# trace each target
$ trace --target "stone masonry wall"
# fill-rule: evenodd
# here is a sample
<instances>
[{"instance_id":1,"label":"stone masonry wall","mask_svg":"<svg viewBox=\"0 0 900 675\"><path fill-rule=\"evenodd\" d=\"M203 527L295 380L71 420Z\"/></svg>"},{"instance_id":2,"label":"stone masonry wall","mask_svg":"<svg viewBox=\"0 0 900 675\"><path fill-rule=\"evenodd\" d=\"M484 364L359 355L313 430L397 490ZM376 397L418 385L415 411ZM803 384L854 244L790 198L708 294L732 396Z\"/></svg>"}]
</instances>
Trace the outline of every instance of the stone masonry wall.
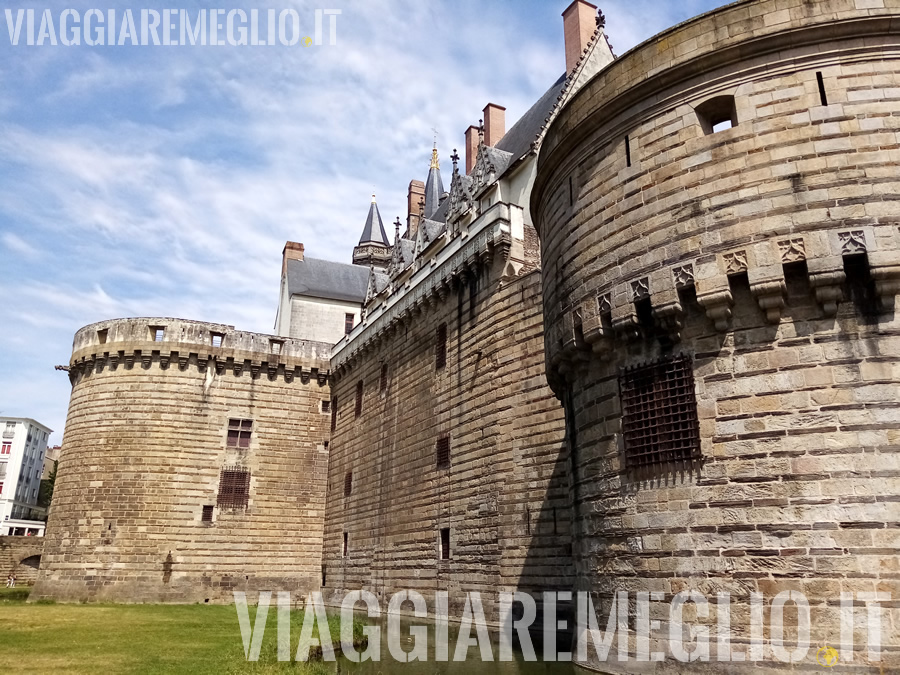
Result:
<instances>
[{"instance_id":1,"label":"stone masonry wall","mask_svg":"<svg viewBox=\"0 0 900 675\"><path fill-rule=\"evenodd\" d=\"M578 588L591 591L604 618L616 590L660 592L649 611L662 625L651 634L650 650L668 654L653 672L685 672L668 649L670 599L679 591L696 590L711 600L712 662L690 664L691 672L751 672L816 666L816 649L828 643L842 653L847 670L888 672L900 668L900 326L894 299L900 287L900 3L896 0L755 0L731 5L662 33L614 63L583 88L550 128L543 147L532 206L542 245L548 377L556 393L567 402L572 437L575 559ZM692 356L702 458L680 470L664 465L641 475L625 470L619 378L624 369L673 353ZM771 643L770 604L776 593L801 590L811 604L811 650L794 666L776 659ZM766 605L763 661L751 664L716 662L717 592L730 592L733 650L745 654L750 637L750 593L762 593ZM879 661L867 651L864 604L857 594L878 592L891 599L881 603L883 650ZM841 642L840 593L856 594L854 646ZM627 662L590 656L585 664L608 672L640 670L632 631ZM785 647L797 644L796 611L785 615ZM709 126L725 117L735 126L715 133ZM629 630L635 630L634 606L630 607Z\"/></svg>"},{"instance_id":2,"label":"stone masonry wall","mask_svg":"<svg viewBox=\"0 0 900 675\"><path fill-rule=\"evenodd\" d=\"M1 536L0 541L0 579L5 585L7 575L15 573L17 585L30 585L36 580L38 572L38 566L43 548L44 538L31 536Z\"/></svg>"},{"instance_id":3,"label":"stone masonry wall","mask_svg":"<svg viewBox=\"0 0 900 675\"><path fill-rule=\"evenodd\" d=\"M544 375L539 273L500 282L503 261L498 259L405 322L349 366L342 368L334 386L338 411L330 452L325 540L325 588L331 599L339 599L342 591L368 589L385 600L396 590L413 589L431 598L435 590L448 590L455 607L468 591L481 591L491 620L497 620L494 606L499 590L568 590L571 582L568 493L561 407L547 387ZM436 333L443 322L447 328L447 364L438 371L435 366ZM446 433L450 438L450 468L436 468L436 441ZM440 560L440 529L450 528L450 559ZM362 414L355 417L356 388L363 381ZM381 390L382 366L386 365L386 387ZM344 494L349 471L352 476L349 496ZM343 533L347 533L347 555L343 555Z\"/></svg>"},{"instance_id":4,"label":"stone masonry wall","mask_svg":"<svg viewBox=\"0 0 900 675\"><path fill-rule=\"evenodd\" d=\"M327 384L329 345L235 331L232 327L169 319L125 319L87 326L76 335L70 373L73 388L40 574L32 599L150 602L232 601L232 590L290 590L302 592L319 587L329 418L321 412L321 400L331 398ZM217 497L222 466L242 466L252 471L247 509L218 508ZM229 417L253 420L249 449L225 447ZM212 523L201 522L205 505L214 506ZM162 341L157 342L150 327L165 327ZM221 346L213 346L214 335L222 336Z\"/></svg>"}]
</instances>

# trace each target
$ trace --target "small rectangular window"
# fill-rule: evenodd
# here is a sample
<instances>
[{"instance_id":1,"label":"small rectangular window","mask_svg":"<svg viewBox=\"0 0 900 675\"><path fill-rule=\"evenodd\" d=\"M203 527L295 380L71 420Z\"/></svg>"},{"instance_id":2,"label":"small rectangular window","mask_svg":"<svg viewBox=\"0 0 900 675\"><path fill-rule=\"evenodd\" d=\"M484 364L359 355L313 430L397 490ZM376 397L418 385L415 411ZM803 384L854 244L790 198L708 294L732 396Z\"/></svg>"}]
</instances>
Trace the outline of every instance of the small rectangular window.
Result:
<instances>
[{"instance_id":1,"label":"small rectangular window","mask_svg":"<svg viewBox=\"0 0 900 675\"><path fill-rule=\"evenodd\" d=\"M220 474L220 481L217 499L217 505L221 508L246 508L249 500L250 476L250 471L240 467L224 467Z\"/></svg>"},{"instance_id":2,"label":"small rectangular window","mask_svg":"<svg viewBox=\"0 0 900 675\"><path fill-rule=\"evenodd\" d=\"M379 390L381 394L387 389L388 381L388 367L387 363L383 363L382 365L379 386Z\"/></svg>"},{"instance_id":3,"label":"small rectangular window","mask_svg":"<svg viewBox=\"0 0 900 675\"><path fill-rule=\"evenodd\" d=\"M204 505L202 508L201 522L206 523L213 523L213 515L214 505Z\"/></svg>"},{"instance_id":4,"label":"small rectangular window","mask_svg":"<svg viewBox=\"0 0 900 675\"><path fill-rule=\"evenodd\" d=\"M816 74L819 93L820 97L820 101L822 106L828 106L827 96L824 83L822 72L817 72Z\"/></svg>"},{"instance_id":5,"label":"small rectangular window","mask_svg":"<svg viewBox=\"0 0 900 675\"><path fill-rule=\"evenodd\" d=\"M348 532L343 532L342 557L348 557Z\"/></svg>"},{"instance_id":6,"label":"small rectangular window","mask_svg":"<svg viewBox=\"0 0 900 675\"><path fill-rule=\"evenodd\" d=\"M626 166L630 168L632 164L631 157L630 141L629 136L626 135L624 140L625 144Z\"/></svg>"},{"instance_id":7,"label":"small rectangular window","mask_svg":"<svg viewBox=\"0 0 900 675\"><path fill-rule=\"evenodd\" d=\"M436 332L435 355L435 366L438 371L446 366L447 356L447 326L445 322L439 326Z\"/></svg>"},{"instance_id":8,"label":"small rectangular window","mask_svg":"<svg viewBox=\"0 0 900 675\"><path fill-rule=\"evenodd\" d=\"M2 446L2 450L0 450L0 454L4 455L8 455L11 454L11 443L3 443Z\"/></svg>"},{"instance_id":9,"label":"small rectangular window","mask_svg":"<svg viewBox=\"0 0 900 675\"><path fill-rule=\"evenodd\" d=\"M667 357L651 363L621 370L619 384L622 409L622 421L626 466L628 470L679 465L692 462L700 457L700 437L691 357L684 355Z\"/></svg>"},{"instance_id":10,"label":"small rectangular window","mask_svg":"<svg viewBox=\"0 0 900 675\"><path fill-rule=\"evenodd\" d=\"M321 400L321 406L320 411L322 414L326 414L330 413L331 409L331 400Z\"/></svg>"},{"instance_id":11,"label":"small rectangular window","mask_svg":"<svg viewBox=\"0 0 900 675\"><path fill-rule=\"evenodd\" d=\"M227 447L249 448L251 440L253 421L245 419L229 419L227 437Z\"/></svg>"},{"instance_id":12,"label":"small rectangular window","mask_svg":"<svg viewBox=\"0 0 900 675\"><path fill-rule=\"evenodd\" d=\"M351 313L345 313L345 335L349 335L352 331L354 327L355 316Z\"/></svg>"},{"instance_id":13,"label":"small rectangular window","mask_svg":"<svg viewBox=\"0 0 900 675\"><path fill-rule=\"evenodd\" d=\"M329 447L329 441L325 440L323 443L324 450L327 451Z\"/></svg>"},{"instance_id":14,"label":"small rectangular window","mask_svg":"<svg viewBox=\"0 0 900 675\"><path fill-rule=\"evenodd\" d=\"M352 471L345 473L344 490L344 496L349 497L352 492Z\"/></svg>"},{"instance_id":15,"label":"small rectangular window","mask_svg":"<svg viewBox=\"0 0 900 675\"><path fill-rule=\"evenodd\" d=\"M451 464L450 443L450 439L449 435L444 435L436 440L436 467L439 469L445 469L449 468Z\"/></svg>"},{"instance_id":16,"label":"small rectangular window","mask_svg":"<svg viewBox=\"0 0 900 675\"><path fill-rule=\"evenodd\" d=\"M222 347L224 339L224 334L216 333L211 333L211 346L216 347Z\"/></svg>"},{"instance_id":17,"label":"small rectangular window","mask_svg":"<svg viewBox=\"0 0 900 675\"><path fill-rule=\"evenodd\" d=\"M450 528L442 528L440 531L440 560L450 560Z\"/></svg>"},{"instance_id":18,"label":"small rectangular window","mask_svg":"<svg viewBox=\"0 0 900 675\"><path fill-rule=\"evenodd\" d=\"M282 350L283 342L275 340L270 340L270 349L271 353L276 355L280 354Z\"/></svg>"},{"instance_id":19,"label":"small rectangular window","mask_svg":"<svg viewBox=\"0 0 900 675\"><path fill-rule=\"evenodd\" d=\"M357 384L356 388L355 411L355 417L358 418L361 416L363 408L363 382L361 379Z\"/></svg>"},{"instance_id":20,"label":"small rectangular window","mask_svg":"<svg viewBox=\"0 0 900 675\"><path fill-rule=\"evenodd\" d=\"M165 327L157 326L151 326L150 329L151 336L153 341L157 342L161 342L164 340L165 332Z\"/></svg>"},{"instance_id":21,"label":"small rectangular window","mask_svg":"<svg viewBox=\"0 0 900 675\"><path fill-rule=\"evenodd\" d=\"M108 329L103 329L97 331L98 340L99 344L104 344L107 342L108 334Z\"/></svg>"}]
</instances>

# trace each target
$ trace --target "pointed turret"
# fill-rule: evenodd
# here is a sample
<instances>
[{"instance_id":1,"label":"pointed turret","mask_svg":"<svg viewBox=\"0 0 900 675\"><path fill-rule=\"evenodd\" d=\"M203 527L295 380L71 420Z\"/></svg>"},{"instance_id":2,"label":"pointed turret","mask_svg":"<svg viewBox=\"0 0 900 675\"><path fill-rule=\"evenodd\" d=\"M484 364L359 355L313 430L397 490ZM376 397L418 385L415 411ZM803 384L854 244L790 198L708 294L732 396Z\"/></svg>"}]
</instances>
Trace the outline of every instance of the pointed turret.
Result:
<instances>
[{"instance_id":1,"label":"pointed turret","mask_svg":"<svg viewBox=\"0 0 900 675\"><path fill-rule=\"evenodd\" d=\"M442 198L444 194L444 188L441 177L439 164L438 151L435 144L432 155L430 167L425 187L425 203L424 216L426 219L431 218L438 209Z\"/></svg>"},{"instance_id":2,"label":"pointed turret","mask_svg":"<svg viewBox=\"0 0 900 675\"><path fill-rule=\"evenodd\" d=\"M382 269L386 268L390 261L390 255L391 249L377 205L375 194L373 194L369 211L358 246L354 248L353 257L353 263Z\"/></svg>"}]
</instances>

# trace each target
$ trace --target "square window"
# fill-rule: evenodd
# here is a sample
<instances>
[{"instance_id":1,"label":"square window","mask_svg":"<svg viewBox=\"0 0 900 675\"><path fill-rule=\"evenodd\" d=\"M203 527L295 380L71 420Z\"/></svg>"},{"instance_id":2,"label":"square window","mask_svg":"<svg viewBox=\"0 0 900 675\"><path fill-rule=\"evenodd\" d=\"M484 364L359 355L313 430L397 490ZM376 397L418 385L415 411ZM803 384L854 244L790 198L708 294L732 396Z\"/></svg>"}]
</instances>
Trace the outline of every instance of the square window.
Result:
<instances>
[{"instance_id":1,"label":"square window","mask_svg":"<svg viewBox=\"0 0 900 675\"><path fill-rule=\"evenodd\" d=\"M252 420L236 419L231 418L229 422L227 434L227 447L249 448L253 424Z\"/></svg>"},{"instance_id":2,"label":"square window","mask_svg":"<svg viewBox=\"0 0 900 675\"><path fill-rule=\"evenodd\" d=\"M204 505L202 508L201 522L206 523L212 523L213 519L214 505Z\"/></svg>"},{"instance_id":3,"label":"square window","mask_svg":"<svg viewBox=\"0 0 900 675\"><path fill-rule=\"evenodd\" d=\"M211 333L211 346L216 347L222 347L224 339L224 334L216 333Z\"/></svg>"},{"instance_id":4,"label":"square window","mask_svg":"<svg viewBox=\"0 0 900 675\"><path fill-rule=\"evenodd\" d=\"M221 471L219 488L217 498L217 505L221 508L246 508L249 500L250 476L250 471L240 467L224 467Z\"/></svg>"},{"instance_id":5,"label":"square window","mask_svg":"<svg viewBox=\"0 0 900 675\"><path fill-rule=\"evenodd\" d=\"M450 439L449 435L443 435L436 440L436 467L439 469L445 469L450 468L451 464L450 449Z\"/></svg>"},{"instance_id":6,"label":"square window","mask_svg":"<svg viewBox=\"0 0 900 675\"><path fill-rule=\"evenodd\" d=\"M150 332L152 340L156 342L161 342L164 340L165 332L165 327L161 326L150 326Z\"/></svg>"},{"instance_id":7,"label":"square window","mask_svg":"<svg viewBox=\"0 0 900 675\"><path fill-rule=\"evenodd\" d=\"M450 528L442 528L440 531L440 550L439 552L441 560L450 560Z\"/></svg>"},{"instance_id":8,"label":"square window","mask_svg":"<svg viewBox=\"0 0 900 675\"><path fill-rule=\"evenodd\" d=\"M320 409L322 414L327 414L331 412L331 400L322 400Z\"/></svg>"},{"instance_id":9,"label":"square window","mask_svg":"<svg viewBox=\"0 0 900 675\"><path fill-rule=\"evenodd\" d=\"M282 350L283 343L282 341L270 340L270 350L272 354L280 354Z\"/></svg>"},{"instance_id":10,"label":"square window","mask_svg":"<svg viewBox=\"0 0 900 675\"><path fill-rule=\"evenodd\" d=\"M700 458L700 438L691 357L684 355L667 357L652 363L624 369L619 375L619 385L622 408L622 421L626 466L628 470L684 465Z\"/></svg>"}]
</instances>

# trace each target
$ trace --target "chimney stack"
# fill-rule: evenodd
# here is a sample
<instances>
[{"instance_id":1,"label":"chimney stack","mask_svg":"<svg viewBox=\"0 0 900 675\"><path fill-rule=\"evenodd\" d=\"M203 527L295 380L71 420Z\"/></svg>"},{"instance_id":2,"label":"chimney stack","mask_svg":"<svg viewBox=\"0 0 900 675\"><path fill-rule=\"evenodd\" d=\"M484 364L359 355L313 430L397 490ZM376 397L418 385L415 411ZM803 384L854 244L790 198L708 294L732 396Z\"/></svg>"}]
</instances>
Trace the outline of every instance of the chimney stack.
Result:
<instances>
[{"instance_id":1,"label":"chimney stack","mask_svg":"<svg viewBox=\"0 0 900 675\"><path fill-rule=\"evenodd\" d=\"M283 279L286 274L288 260L296 260L303 261L304 257L304 244L288 241L285 245L283 252L282 277Z\"/></svg>"},{"instance_id":2,"label":"chimney stack","mask_svg":"<svg viewBox=\"0 0 900 675\"><path fill-rule=\"evenodd\" d=\"M421 181L417 180L413 180L409 182L408 193L407 238L414 239L417 233L420 222L420 201L423 201L425 197L425 184Z\"/></svg>"},{"instance_id":3,"label":"chimney stack","mask_svg":"<svg viewBox=\"0 0 900 675\"><path fill-rule=\"evenodd\" d=\"M470 174L474 166L477 155L479 142L479 127L472 125L465 131L465 146L466 168L466 175Z\"/></svg>"},{"instance_id":4,"label":"chimney stack","mask_svg":"<svg viewBox=\"0 0 900 675\"><path fill-rule=\"evenodd\" d=\"M565 44L566 72L569 76L573 71L596 29L597 7L583 0L576 0L563 12Z\"/></svg>"},{"instance_id":5,"label":"chimney stack","mask_svg":"<svg viewBox=\"0 0 900 675\"><path fill-rule=\"evenodd\" d=\"M493 147L501 140L505 133L505 108L489 102L484 109L485 145Z\"/></svg>"}]
</instances>

